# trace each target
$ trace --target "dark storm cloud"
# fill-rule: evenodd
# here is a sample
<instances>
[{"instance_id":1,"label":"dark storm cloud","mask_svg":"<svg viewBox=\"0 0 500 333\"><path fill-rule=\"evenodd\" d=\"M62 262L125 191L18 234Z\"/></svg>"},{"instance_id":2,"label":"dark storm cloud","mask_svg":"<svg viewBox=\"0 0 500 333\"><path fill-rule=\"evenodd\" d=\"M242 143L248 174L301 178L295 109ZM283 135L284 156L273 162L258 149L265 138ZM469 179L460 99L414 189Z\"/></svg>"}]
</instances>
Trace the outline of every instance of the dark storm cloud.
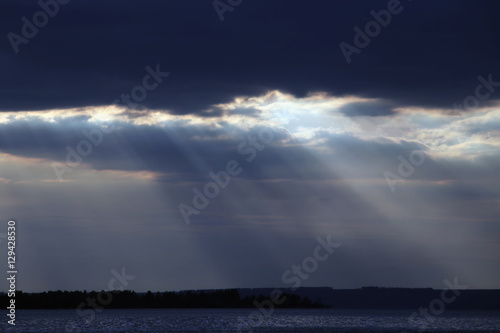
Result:
<instances>
[{"instance_id":1,"label":"dark storm cloud","mask_svg":"<svg viewBox=\"0 0 500 333\"><path fill-rule=\"evenodd\" d=\"M319 129L310 139L297 139L283 129L255 126L246 130L226 124L223 128L204 126L189 126L172 124L167 126L135 125L123 122L116 122L116 130L108 134L102 132L102 143L93 146L89 156L77 155L82 157L82 163L90 165L97 170L148 171L158 173L158 182L178 182L203 181L209 179L208 173L222 171L229 160L237 160L243 171L238 178L257 180L284 179L307 180L382 178L386 170L397 174L401 156L408 161L413 151L422 151L426 159L410 177L414 180L496 180L500 159L499 154L490 154L478 157L473 162L463 158L433 158L427 155L428 147L416 141L401 140L397 141L383 138L362 139L347 133L335 134ZM88 134L99 128L96 124L88 123L86 117L71 117L51 123L38 120L12 122L8 124L0 124L0 150L16 156L45 158L65 164L68 160L75 161L74 153L82 141L89 141ZM270 142L264 142L257 138L262 131L267 131L271 138ZM253 137L260 149L255 149L251 142Z\"/></svg>"},{"instance_id":2,"label":"dark storm cloud","mask_svg":"<svg viewBox=\"0 0 500 333\"><path fill-rule=\"evenodd\" d=\"M227 161L237 160L246 167L242 177L251 179L262 178L328 178L328 170L319 168L304 147L299 145L280 147L280 142L293 139L284 131L266 129L272 137L272 142L264 145L259 141L258 145L265 148L259 151L252 146L250 140L257 138L262 128L257 126L246 131L228 126L223 129L215 129L197 126L175 126L161 127L144 125L136 126L125 123L116 123L116 130L109 134L103 134L101 143L92 146L92 152L87 156L79 155L82 159L82 163L89 164L97 170L150 171L168 175L175 174L174 178L170 177L160 178L170 181L198 181L208 177L210 171L217 171L224 168ZM72 126L56 125L41 121L19 121L0 125L0 150L17 156L46 158L65 164L69 155L69 161L75 161L75 150L78 154L78 145L83 141L89 142L89 138L83 133L94 131L100 127L73 118ZM305 174L298 172L302 168L312 171ZM288 163L295 163L292 168L288 167ZM228 137L229 132L234 135Z\"/></svg>"},{"instance_id":3,"label":"dark storm cloud","mask_svg":"<svg viewBox=\"0 0 500 333\"><path fill-rule=\"evenodd\" d=\"M340 42L353 43L355 26L363 27L373 18L369 11L387 9L387 1L361 1L337 3L325 0L305 1L246 1L230 12L226 12L224 22L220 22L211 2L119 1L73 1L59 7L59 11L28 43L19 45L19 53L15 54L7 36L9 32L21 34L23 15L30 19L40 8L35 1L5 1L0 16L0 31L4 36L0 49L0 58L6 66L0 79L0 110L28 110L110 104L122 93L127 93L143 79L145 67L161 63L161 69L172 73L142 104L151 108L171 109L175 113L200 112L214 104L229 101L236 95L255 95L270 89L278 89L300 96L320 90L338 94L355 94L392 100L401 105L429 105L449 107L474 93L478 75L493 74L494 80L500 80L500 72L495 72L500 54L500 24L496 16L498 5L496 1L471 1L401 2L402 12L392 16L391 22L360 53L352 55L352 63L348 65L339 47Z\"/></svg>"}]
</instances>

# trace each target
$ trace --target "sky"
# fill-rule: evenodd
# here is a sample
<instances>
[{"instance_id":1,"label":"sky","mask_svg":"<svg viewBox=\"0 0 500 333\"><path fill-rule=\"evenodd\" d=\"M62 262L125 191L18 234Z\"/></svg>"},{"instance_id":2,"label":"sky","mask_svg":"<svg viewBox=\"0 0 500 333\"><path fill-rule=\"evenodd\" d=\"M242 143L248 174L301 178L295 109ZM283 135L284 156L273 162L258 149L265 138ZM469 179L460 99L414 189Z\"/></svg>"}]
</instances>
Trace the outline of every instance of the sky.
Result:
<instances>
[{"instance_id":1,"label":"sky","mask_svg":"<svg viewBox=\"0 0 500 333\"><path fill-rule=\"evenodd\" d=\"M2 2L0 57L0 197L2 262L6 262L7 220L16 219L17 290L33 292L52 290L104 290L119 271L129 277L122 280L122 288L139 291L264 287L292 287L291 279L302 286L357 288L364 286L445 288L444 280L455 280L470 289L500 288L500 40L499 3L492 0L466 1L366 1L291 0L149 1L7 0Z\"/></svg>"}]
</instances>

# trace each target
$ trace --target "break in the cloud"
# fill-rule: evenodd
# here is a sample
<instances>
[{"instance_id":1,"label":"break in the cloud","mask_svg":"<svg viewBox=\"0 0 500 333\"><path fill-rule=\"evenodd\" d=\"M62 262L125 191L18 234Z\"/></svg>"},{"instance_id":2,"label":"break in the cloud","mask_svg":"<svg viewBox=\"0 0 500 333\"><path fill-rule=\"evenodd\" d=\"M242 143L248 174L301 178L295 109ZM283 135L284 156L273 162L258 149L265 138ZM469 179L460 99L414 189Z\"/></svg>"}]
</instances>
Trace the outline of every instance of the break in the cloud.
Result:
<instances>
[{"instance_id":1,"label":"break in the cloud","mask_svg":"<svg viewBox=\"0 0 500 333\"><path fill-rule=\"evenodd\" d=\"M281 286L282 273L311 254L317 236L331 235L342 247L303 284L312 286L357 287L364 285L442 287L442 281L456 276L470 288L498 288L500 241L499 208L500 126L498 61L500 54L498 8L497 1L400 1L403 10L348 63L339 47L340 42L355 43L355 27L364 28L374 12L387 8L387 1L357 1L339 4L331 1L244 1L221 22L211 2L101 1L69 2L15 53L7 37L0 45L0 59L3 66L0 85L0 212L19 221L19 289L34 291L53 289L105 289L111 269L125 268L136 278L129 287L136 290ZM203 208L189 216L191 223L187 225L178 204L193 206L194 189L200 190L233 160L241 171ZM38 2L7 0L0 14L0 28L4 35L22 33L23 17L30 19L40 8ZM140 96L132 103L126 95Z\"/></svg>"},{"instance_id":2,"label":"break in the cloud","mask_svg":"<svg viewBox=\"0 0 500 333\"><path fill-rule=\"evenodd\" d=\"M134 288L141 290L239 286L264 286L280 284L281 272L305 255L316 235L332 233L345 247L310 284L350 287L372 284L408 286L439 285L441 276L459 275L479 287L497 287L498 258L491 255L498 247L497 205L491 204L500 200L498 170L500 166L499 127L492 126L500 117L500 111L495 108L482 108L466 114L451 114L446 110L398 108L385 115L346 115L345 109L371 105L377 110L381 101L351 96L339 97L320 92L301 98L275 90L260 96L237 97L232 102L213 105L206 114L182 115L160 110L132 110L115 106L27 112L4 112L1 116L2 190L10 199L2 204L7 209L15 208L27 225L20 232L34 238L34 232L46 238L54 232L65 235L57 247L41 250L36 240L24 250L25 270L39 276L24 288L38 290L47 289L39 275L40 259L51 270L51 264L27 249L38 249L59 262L71 254L80 260L66 263L71 270L83 274L91 260L84 253L96 258L101 273L92 280L75 278L73 273L62 274L57 283L69 289L83 284L87 288L98 288L112 262L142 274ZM190 216L191 224L187 227L178 207L181 202L192 206L193 188L201 188L211 179L208 173L223 170L229 160L237 160L242 170L207 208ZM69 146L75 151L82 140L91 141L84 133L110 128L114 130L93 138L103 141L92 147L92 152L58 182L53 165L65 165ZM410 174L389 185L384 175L388 171L398 176L402 156L407 162L416 150L426 159ZM144 255L155 265L147 269L140 259ZM264 128L273 140L258 141ZM250 137L256 138L256 146L252 146ZM21 213L28 204L30 213Z\"/></svg>"}]
</instances>

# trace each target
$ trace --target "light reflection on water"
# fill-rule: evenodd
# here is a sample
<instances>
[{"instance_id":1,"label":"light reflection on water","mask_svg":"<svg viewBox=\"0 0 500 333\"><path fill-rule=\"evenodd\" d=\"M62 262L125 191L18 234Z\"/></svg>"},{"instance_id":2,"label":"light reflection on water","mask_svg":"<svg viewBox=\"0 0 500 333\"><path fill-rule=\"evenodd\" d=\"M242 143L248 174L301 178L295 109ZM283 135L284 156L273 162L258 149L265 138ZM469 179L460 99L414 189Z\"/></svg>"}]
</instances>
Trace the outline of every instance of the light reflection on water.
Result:
<instances>
[{"instance_id":1,"label":"light reflection on water","mask_svg":"<svg viewBox=\"0 0 500 333\"><path fill-rule=\"evenodd\" d=\"M16 326L8 325L6 314L0 325L0 330L8 332L156 332L237 332L237 328L241 327L241 332L311 332L400 332L404 330L416 332L420 329L429 332L500 332L500 312L464 311L448 311L432 320L409 322L408 317L413 311L361 310L311 309L280 309L260 322L255 318L248 316L257 309L126 309L124 310L106 310L95 313L95 319L87 323L90 316L79 317L75 310L17 310L16 315Z\"/></svg>"}]
</instances>

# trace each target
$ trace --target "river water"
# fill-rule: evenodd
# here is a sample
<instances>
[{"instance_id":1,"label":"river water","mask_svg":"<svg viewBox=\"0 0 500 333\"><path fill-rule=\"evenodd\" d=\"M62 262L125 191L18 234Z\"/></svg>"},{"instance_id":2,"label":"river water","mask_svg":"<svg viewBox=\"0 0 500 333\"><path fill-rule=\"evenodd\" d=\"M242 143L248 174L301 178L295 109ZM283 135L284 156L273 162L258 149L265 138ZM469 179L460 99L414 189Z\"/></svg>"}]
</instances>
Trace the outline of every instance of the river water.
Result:
<instances>
[{"instance_id":1,"label":"river water","mask_svg":"<svg viewBox=\"0 0 500 333\"><path fill-rule=\"evenodd\" d=\"M239 332L278 332L403 332L416 332L420 331L429 332L500 332L500 312L470 311L445 311L442 315L411 321L409 317L413 311L373 310L298 309L280 309L265 317L258 314L255 309L127 309L123 310L106 310L99 312L84 310L79 314L74 310L17 310L15 326L8 325L6 311L3 311L3 319L0 323L0 331L13 332L159 332Z\"/></svg>"}]
</instances>

